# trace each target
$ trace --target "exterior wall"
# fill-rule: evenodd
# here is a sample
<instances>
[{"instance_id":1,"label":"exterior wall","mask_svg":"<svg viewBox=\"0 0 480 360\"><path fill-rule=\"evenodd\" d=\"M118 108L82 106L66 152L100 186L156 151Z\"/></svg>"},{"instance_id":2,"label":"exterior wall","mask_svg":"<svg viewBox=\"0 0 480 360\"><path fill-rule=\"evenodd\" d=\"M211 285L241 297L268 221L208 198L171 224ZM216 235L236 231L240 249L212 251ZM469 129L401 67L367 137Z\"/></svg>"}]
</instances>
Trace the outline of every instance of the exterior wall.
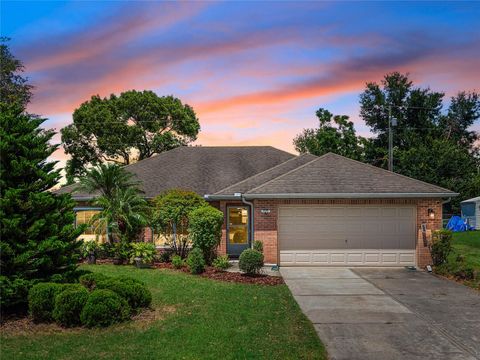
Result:
<instances>
[{"instance_id":1,"label":"exterior wall","mask_svg":"<svg viewBox=\"0 0 480 360\"><path fill-rule=\"evenodd\" d=\"M264 248L265 262L279 264L279 252L277 234L277 210L279 205L288 204L325 204L380 205L416 205L417 211L417 216L416 227L420 231L422 222L427 225L427 244L424 244L423 234L419 231L419 235L417 241L417 266L423 268L432 262L428 248L428 243L431 239L431 231L442 228L442 204L441 199L330 199L263 199L254 201L254 239L263 242ZM429 208L434 210L435 215L434 219L429 218L428 213ZM269 213L262 213L262 210L267 210Z\"/></svg>"}]
</instances>

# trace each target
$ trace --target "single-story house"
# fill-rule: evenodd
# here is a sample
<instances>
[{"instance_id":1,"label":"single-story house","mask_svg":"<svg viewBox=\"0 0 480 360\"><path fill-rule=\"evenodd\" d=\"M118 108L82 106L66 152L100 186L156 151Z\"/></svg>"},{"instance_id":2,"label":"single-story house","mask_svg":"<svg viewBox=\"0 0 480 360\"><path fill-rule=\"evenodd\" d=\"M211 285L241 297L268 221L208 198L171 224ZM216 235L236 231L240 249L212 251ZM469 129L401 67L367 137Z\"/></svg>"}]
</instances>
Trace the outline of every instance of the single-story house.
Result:
<instances>
[{"instance_id":1,"label":"single-story house","mask_svg":"<svg viewBox=\"0 0 480 360\"><path fill-rule=\"evenodd\" d=\"M414 266L423 267L431 262L428 246L431 231L442 227L442 204L458 193L331 153L319 157L308 154L297 156L272 147L257 146L239 147L200 147L181 147L125 167L140 180L146 198L152 198L169 189L178 188L196 191L226 215L219 252L234 257L252 245L253 240L263 241L265 262L285 266L341 265L346 266ZM96 211L87 206L93 195L73 191L72 196L79 202L78 211ZM63 187L59 192L72 192L76 185ZM146 231L147 238L155 238L155 233Z\"/></svg>"}]
</instances>

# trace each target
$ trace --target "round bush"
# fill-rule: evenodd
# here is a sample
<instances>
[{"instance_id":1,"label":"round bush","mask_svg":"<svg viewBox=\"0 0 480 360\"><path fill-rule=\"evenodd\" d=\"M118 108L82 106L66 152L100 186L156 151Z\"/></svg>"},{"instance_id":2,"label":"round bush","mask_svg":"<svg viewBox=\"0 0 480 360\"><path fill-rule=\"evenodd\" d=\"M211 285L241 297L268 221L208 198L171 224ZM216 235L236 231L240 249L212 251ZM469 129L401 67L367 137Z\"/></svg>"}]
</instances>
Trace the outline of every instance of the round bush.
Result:
<instances>
[{"instance_id":1,"label":"round bush","mask_svg":"<svg viewBox=\"0 0 480 360\"><path fill-rule=\"evenodd\" d=\"M96 286L97 283L109 278L105 275L100 273L88 273L90 274L86 274L79 277L79 282L88 289L93 290Z\"/></svg>"},{"instance_id":2,"label":"round bush","mask_svg":"<svg viewBox=\"0 0 480 360\"><path fill-rule=\"evenodd\" d=\"M83 309L80 316L81 322L84 325L88 327L104 327L127 320L130 314L130 309L127 301L111 290L103 289L98 289L91 292Z\"/></svg>"},{"instance_id":3,"label":"round bush","mask_svg":"<svg viewBox=\"0 0 480 360\"><path fill-rule=\"evenodd\" d=\"M199 248L195 248L190 251L190 252L187 259L187 263L191 273L194 274L199 274L205 271L205 262L202 250Z\"/></svg>"},{"instance_id":4,"label":"round bush","mask_svg":"<svg viewBox=\"0 0 480 360\"><path fill-rule=\"evenodd\" d=\"M54 308L55 298L64 288L65 284L51 283L40 283L33 286L30 290L28 295L29 309L30 313L33 318L34 322L49 322L53 320L52 312Z\"/></svg>"},{"instance_id":5,"label":"round bush","mask_svg":"<svg viewBox=\"0 0 480 360\"><path fill-rule=\"evenodd\" d=\"M89 296L87 289L80 285L80 287L69 287L57 295L55 299L55 304L53 312L53 317L57 323L66 327L70 327L80 325L80 314Z\"/></svg>"},{"instance_id":6,"label":"round bush","mask_svg":"<svg viewBox=\"0 0 480 360\"><path fill-rule=\"evenodd\" d=\"M172 264L174 268L179 269L184 265L184 262L182 258L178 255L174 255L172 258Z\"/></svg>"},{"instance_id":7,"label":"round bush","mask_svg":"<svg viewBox=\"0 0 480 360\"><path fill-rule=\"evenodd\" d=\"M107 289L113 291L127 301L131 309L135 310L141 307L148 307L152 301L152 297L151 293L146 286L134 279L126 277L120 277L118 278L112 278L101 281L97 284L97 288L102 289Z\"/></svg>"},{"instance_id":8,"label":"round bush","mask_svg":"<svg viewBox=\"0 0 480 360\"><path fill-rule=\"evenodd\" d=\"M244 272L250 275L259 273L259 272L263 266L264 262L264 257L262 253L256 250L252 249L245 249L241 254L239 258L239 268Z\"/></svg>"}]
</instances>

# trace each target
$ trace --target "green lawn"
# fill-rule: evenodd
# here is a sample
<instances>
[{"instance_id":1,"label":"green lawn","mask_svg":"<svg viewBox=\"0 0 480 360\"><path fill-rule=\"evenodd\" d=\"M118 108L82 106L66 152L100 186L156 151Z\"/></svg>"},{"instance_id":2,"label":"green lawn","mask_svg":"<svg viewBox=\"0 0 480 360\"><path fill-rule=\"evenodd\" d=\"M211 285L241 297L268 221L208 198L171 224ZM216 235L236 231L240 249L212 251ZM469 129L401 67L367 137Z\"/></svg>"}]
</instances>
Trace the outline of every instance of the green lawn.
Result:
<instances>
[{"instance_id":1,"label":"green lawn","mask_svg":"<svg viewBox=\"0 0 480 360\"><path fill-rule=\"evenodd\" d=\"M11 336L2 333L1 344L1 359L160 359L326 359L326 353L311 324L302 313L286 286L261 286L220 282L168 270L141 270L128 266L99 265L82 267L109 275L127 275L143 280L153 293L153 307L159 310L160 319L143 325L138 321L117 325L107 329L82 329L52 334L44 333Z\"/></svg>"},{"instance_id":2,"label":"green lawn","mask_svg":"<svg viewBox=\"0 0 480 360\"><path fill-rule=\"evenodd\" d=\"M467 232L459 232L453 234L453 246L455 251L455 255L460 254L464 256L466 264L472 266L480 272L480 231L471 231Z\"/></svg>"},{"instance_id":3,"label":"green lawn","mask_svg":"<svg viewBox=\"0 0 480 360\"><path fill-rule=\"evenodd\" d=\"M457 257L459 255L463 256L465 265L473 268L477 271L477 280L465 281L465 284L474 288L480 289L480 231L470 231L468 232L458 232L453 234L453 251L448 258L448 262L453 265L452 267L458 266Z\"/></svg>"}]
</instances>

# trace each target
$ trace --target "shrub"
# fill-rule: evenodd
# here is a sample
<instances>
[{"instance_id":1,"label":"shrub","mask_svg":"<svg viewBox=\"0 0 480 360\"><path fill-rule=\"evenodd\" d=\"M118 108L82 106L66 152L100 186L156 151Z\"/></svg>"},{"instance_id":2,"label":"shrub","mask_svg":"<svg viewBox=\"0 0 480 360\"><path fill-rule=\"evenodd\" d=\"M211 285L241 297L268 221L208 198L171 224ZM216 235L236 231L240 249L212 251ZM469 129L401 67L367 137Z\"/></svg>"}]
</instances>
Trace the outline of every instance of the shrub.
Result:
<instances>
[{"instance_id":1,"label":"shrub","mask_svg":"<svg viewBox=\"0 0 480 360\"><path fill-rule=\"evenodd\" d=\"M21 278L14 278L16 277L9 278L5 276L0 275L0 309L4 312L14 312L18 313L25 312L28 307L28 296L29 290L32 285L31 281L26 280Z\"/></svg>"},{"instance_id":2,"label":"shrub","mask_svg":"<svg viewBox=\"0 0 480 360\"><path fill-rule=\"evenodd\" d=\"M178 269L182 268L184 264L184 260L178 255L174 255L172 258L172 264L174 268Z\"/></svg>"},{"instance_id":3,"label":"shrub","mask_svg":"<svg viewBox=\"0 0 480 360\"><path fill-rule=\"evenodd\" d=\"M163 263L167 263L171 261L171 257L172 255L170 251L166 250L165 250L161 252L159 256L159 261Z\"/></svg>"},{"instance_id":4,"label":"shrub","mask_svg":"<svg viewBox=\"0 0 480 360\"><path fill-rule=\"evenodd\" d=\"M259 273L264 263L264 257L262 253L256 250L252 249L245 249L241 254L239 258L239 268L244 272L250 275Z\"/></svg>"},{"instance_id":5,"label":"shrub","mask_svg":"<svg viewBox=\"0 0 480 360\"><path fill-rule=\"evenodd\" d=\"M151 293L145 285L134 280L130 278L119 277L117 278L109 278L99 282L97 285L97 288L102 289L107 289L113 291L127 301L131 309L135 310L141 307L148 307L152 301L152 297Z\"/></svg>"},{"instance_id":6,"label":"shrub","mask_svg":"<svg viewBox=\"0 0 480 360\"><path fill-rule=\"evenodd\" d=\"M96 257L99 247L95 240L82 240L81 243L82 244L80 249L82 258L88 258L90 254L92 254Z\"/></svg>"},{"instance_id":7,"label":"shrub","mask_svg":"<svg viewBox=\"0 0 480 360\"><path fill-rule=\"evenodd\" d=\"M436 266L440 265L446 262L448 257L452 250L452 232L448 230L439 230L432 233L432 241L429 246L433 263Z\"/></svg>"},{"instance_id":8,"label":"shrub","mask_svg":"<svg viewBox=\"0 0 480 360\"><path fill-rule=\"evenodd\" d=\"M253 249L263 253L263 243L261 241L255 240L257 241L254 241L253 245Z\"/></svg>"},{"instance_id":9,"label":"shrub","mask_svg":"<svg viewBox=\"0 0 480 360\"><path fill-rule=\"evenodd\" d=\"M88 327L104 327L127 320L130 314L130 309L127 301L111 290L103 289L98 289L91 292L80 315L81 323Z\"/></svg>"},{"instance_id":10,"label":"shrub","mask_svg":"<svg viewBox=\"0 0 480 360\"><path fill-rule=\"evenodd\" d=\"M189 215L189 233L193 243L193 246L201 249L205 260L207 264L211 264L211 263L215 256L215 250L220 243L223 221L224 217L222 212L211 206L205 206L193 210Z\"/></svg>"},{"instance_id":11,"label":"shrub","mask_svg":"<svg viewBox=\"0 0 480 360\"><path fill-rule=\"evenodd\" d=\"M131 243L131 248L132 248L130 256L130 261L133 263L135 260L135 258L141 258L144 263L152 263L154 260L156 253L156 248L154 244L152 243L138 242L140 243Z\"/></svg>"},{"instance_id":12,"label":"shrub","mask_svg":"<svg viewBox=\"0 0 480 360\"><path fill-rule=\"evenodd\" d=\"M106 242L99 245L97 251L97 256L100 260L101 259L113 258L115 254L115 248L114 244L107 242Z\"/></svg>"},{"instance_id":13,"label":"shrub","mask_svg":"<svg viewBox=\"0 0 480 360\"><path fill-rule=\"evenodd\" d=\"M225 256L220 256L215 259L214 258L213 264L214 268L221 271L225 270L230 267L229 259L227 255L223 255Z\"/></svg>"},{"instance_id":14,"label":"shrub","mask_svg":"<svg viewBox=\"0 0 480 360\"><path fill-rule=\"evenodd\" d=\"M172 189L160 195L154 199L155 208L154 215L154 219L162 235L164 235L168 244L174 253L179 255L183 258L185 258L189 244L188 230L189 224L189 214L194 210L200 207L204 207L209 204L199 195L192 191L177 189Z\"/></svg>"},{"instance_id":15,"label":"shrub","mask_svg":"<svg viewBox=\"0 0 480 360\"><path fill-rule=\"evenodd\" d=\"M55 283L38 283L31 288L28 294L29 311L35 322L49 322L53 320L53 316L52 315L54 307L55 301L55 297L64 289L64 285Z\"/></svg>"},{"instance_id":16,"label":"shrub","mask_svg":"<svg viewBox=\"0 0 480 360\"><path fill-rule=\"evenodd\" d=\"M87 289L92 290L96 287L97 283L102 281L108 278L106 275L99 273L89 273L91 274L87 274L80 276L79 280L80 284L81 284L87 288Z\"/></svg>"},{"instance_id":17,"label":"shrub","mask_svg":"<svg viewBox=\"0 0 480 360\"><path fill-rule=\"evenodd\" d=\"M190 251L190 252L187 259L187 263L191 273L194 274L199 274L205 271L205 261L203 255L203 253L200 248L195 248Z\"/></svg>"},{"instance_id":18,"label":"shrub","mask_svg":"<svg viewBox=\"0 0 480 360\"><path fill-rule=\"evenodd\" d=\"M55 299L55 303L53 313L53 317L58 324L68 327L80 325L80 314L89 296L89 292L84 287L80 286L79 288L71 287L64 290L57 295Z\"/></svg>"}]
</instances>

